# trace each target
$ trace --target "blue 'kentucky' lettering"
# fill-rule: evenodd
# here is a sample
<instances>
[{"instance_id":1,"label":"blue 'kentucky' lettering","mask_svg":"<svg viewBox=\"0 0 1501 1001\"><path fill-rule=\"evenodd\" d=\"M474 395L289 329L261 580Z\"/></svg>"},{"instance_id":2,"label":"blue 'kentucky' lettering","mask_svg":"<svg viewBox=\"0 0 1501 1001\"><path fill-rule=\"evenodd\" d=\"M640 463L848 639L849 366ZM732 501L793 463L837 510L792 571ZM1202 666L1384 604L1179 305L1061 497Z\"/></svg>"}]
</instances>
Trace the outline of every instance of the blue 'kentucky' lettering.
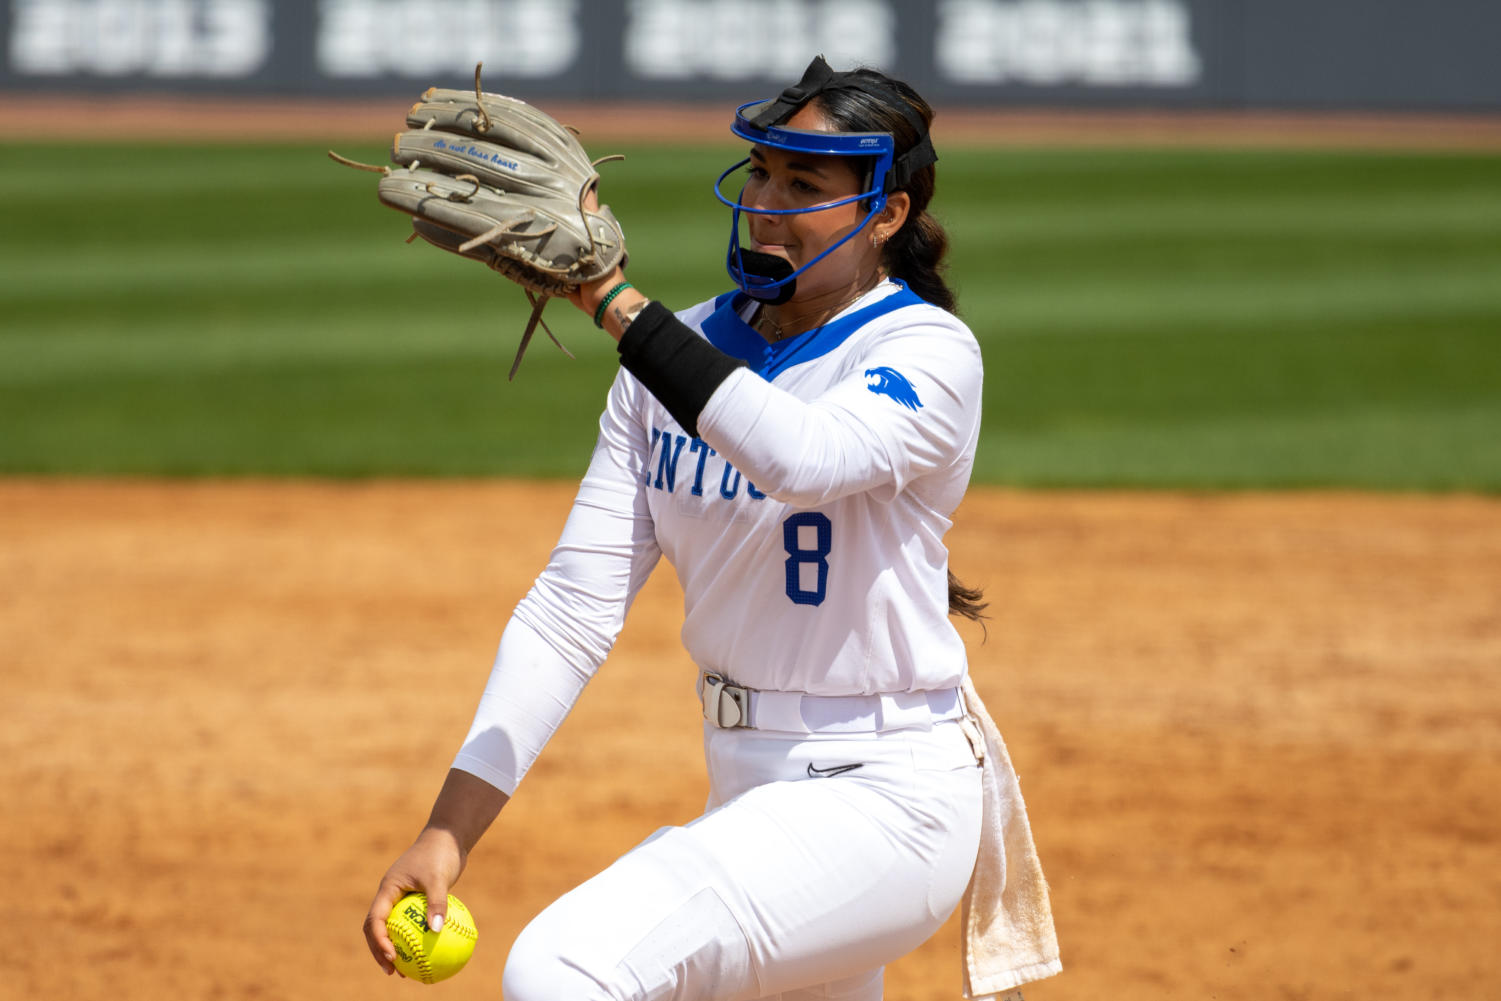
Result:
<instances>
[{"instance_id":1,"label":"blue 'kentucky' lettering","mask_svg":"<svg viewBox=\"0 0 1501 1001\"><path fill-rule=\"evenodd\" d=\"M651 445L648 452L643 482L647 485L671 493L675 492L678 466L684 446L697 458L692 468L691 496L705 496L704 485L708 459L719 453L700 438L689 438L653 427ZM734 500L739 494L742 475L728 461L724 461L718 493L724 500ZM746 478L745 483L746 495L753 500L764 500L767 495ZM655 453L655 478L653 478L653 453Z\"/></svg>"},{"instance_id":2,"label":"blue 'kentucky' lettering","mask_svg":"<svg viewBox=\"0 0 1501 1001\"><path fill-rule=\"evenodd\" d=\"M900 404L914 411L921 408L922 404L915 389L907 378L888 365L864 370L864 375L874 380L867 384L867 389L874 394L888 396Z\"/></svg>"},{"instance_id":3,"label":"blue 'kentucky' lettering","mask_svg":"<svg viewBox=\"0 0 1501 1001\"><path fill-rule=\"evenodd\" d=\"M719 492L721 497L726 500L732 500L737 496L742 478L741 473L726 461L722 472ZM745 483L747 496L754 500L763 500L767 495L756 488L753 482L746 478ZM730 480L733 473L733 482Z\"/></svg>"},{"instance_id":4,"label":"blue 'kentucky' lettering","mask_svg":"<svg viewBox=\"0 0 1501 1001\"><path fill-rule=\"evenodd\" d=\"M720 495L724 500L733 500L738 494L741 481L741 473L728 463L726 463L721 476ZM734 476L733 485L731 484L730 477L733 472Z\"/></svg>"},{"instance_id":5,"label":"blue 'kentucky' lettering","mask_svg":"<svg viewBox=\"0 0 1501 1001\"><path fill-rule=\"evenodd\" d=\"M717 454L715 450L707 445L702 439L694 437L691 442L690 451L698 453L698 457L691 494L698 497L703 495L702 483L706 461L710 455Z\"/></svg>"},{"instance_id":6,"label":"blue 'kentucky' lettering","mask_svg":"<svg viewBox=\"0 0 1501 1001\"><path fill-rule=\"evenodd\" d=\"M652 429L652 443L649 449L644 471L644 483L650 486L652 477L651 460L651 455L662 435L662 431L654 426Z\"/></svg>"},{"instance_id":7,"label":"blue 'kentucky' lettering","mask_svg":"<svg viewBox=\"0 0 1501 1001\"><path fill-rule=\"evenodd\" d=\"M663 446L658 459L656 480L654 485L658 490L664 487L664 473L667 492L674 492L677 463L687 439L681 435L672 436L664 432L661 436ZM672 438L675 438L675 449L673 445Z\"/></svg>"},{"instance_id":8,"label":"blue 'kentucky' lettering","mask_svg":"<svg viewBox=\"0 0 1501 1001\"><path fill-rule=\"evenodd\" d=\"M732 500L737 496L742 478L741 473L726 461L721 477L720 496L726 500ZM745 483L747 496L754 500L765 500L766 494L758 490L752 482L746 479ZM733 482L731 482L731 474L733 474Z\"/></svg>"}]
</instances>

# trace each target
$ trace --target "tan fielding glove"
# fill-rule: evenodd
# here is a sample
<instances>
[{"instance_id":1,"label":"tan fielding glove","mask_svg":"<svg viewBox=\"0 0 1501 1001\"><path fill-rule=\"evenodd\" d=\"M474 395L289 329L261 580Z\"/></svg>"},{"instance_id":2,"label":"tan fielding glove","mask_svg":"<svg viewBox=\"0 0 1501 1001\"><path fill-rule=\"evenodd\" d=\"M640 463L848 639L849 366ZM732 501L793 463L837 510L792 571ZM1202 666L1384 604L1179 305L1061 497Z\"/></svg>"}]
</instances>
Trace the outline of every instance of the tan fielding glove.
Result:
<instances>
[{"instance_id":1,"label":"tan fielding glove","mask_svg":"<svg viewBox=\"0 0 1501 1001\"><path fill-rule=\"evenodd\" d=\"M614 156L591 161L574 133L541 111L515 98L481 92L479 66L475 67L475 92L430 88L407 113L406 129L395 134L391 158L396 167L359 164L329 151L335 161L383 174L376 191L381 202L411 216L415 235L444 250L477 260L523 287L533 308L509 376L513 377L538 324L567 353L540 318L548 298L567 296L581 285L604 277L626 258L624 233L608 207L586 208L586 200L598 185L597 164Z\"/></svg>"}]
</instances>

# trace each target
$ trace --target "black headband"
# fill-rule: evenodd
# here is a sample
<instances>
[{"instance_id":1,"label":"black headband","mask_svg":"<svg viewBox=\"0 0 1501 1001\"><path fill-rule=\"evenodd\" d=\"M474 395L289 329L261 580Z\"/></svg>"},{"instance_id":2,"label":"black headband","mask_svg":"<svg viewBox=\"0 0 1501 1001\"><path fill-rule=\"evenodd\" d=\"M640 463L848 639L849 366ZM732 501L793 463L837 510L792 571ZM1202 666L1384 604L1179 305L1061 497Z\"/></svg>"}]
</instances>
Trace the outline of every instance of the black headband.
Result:
<instances>
[{"instance_id":1,"label":"black headband","mask_svg":"<svg viewBox=\"0 0 1501 1001\"><path fill-rule=\"evenodd\" d=\"M752 124L763 129L782 124L817 95L827 89L841 87L865 92L900 110L921 138L910 150L896 158L883 184L883 190L888 193L904 187L918 171L936 162L938 158L930 139L927 124L907 100L894 90L853 72L835 72L821 55L814 58L797 84L787 88L774 100L768 103L752 120Z\"/></svg>"}]
</instances>

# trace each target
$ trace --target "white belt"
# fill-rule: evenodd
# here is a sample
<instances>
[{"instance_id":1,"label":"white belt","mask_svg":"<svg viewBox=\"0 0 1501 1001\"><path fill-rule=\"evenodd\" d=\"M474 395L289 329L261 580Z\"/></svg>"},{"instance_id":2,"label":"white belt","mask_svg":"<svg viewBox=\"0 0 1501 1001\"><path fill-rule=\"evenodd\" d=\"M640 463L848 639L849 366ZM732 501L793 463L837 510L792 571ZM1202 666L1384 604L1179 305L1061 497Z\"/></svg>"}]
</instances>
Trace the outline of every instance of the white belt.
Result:
<instances>
[{"instance_id":1,"label":"white belt","mask_svg":"<svg viewBox=\"0 0 1501 1001\"><path fill-rule=\"evenodd\" d=\"M914 727L927 728L937 721L961 718L965 711L959 688L871 695L819 696L797 692L765 691L733 685L720 676L702 672L697 684L705 719L719 728L740 727L794 733L842 732L880 732Z\"/></svg>"}]
</instances>

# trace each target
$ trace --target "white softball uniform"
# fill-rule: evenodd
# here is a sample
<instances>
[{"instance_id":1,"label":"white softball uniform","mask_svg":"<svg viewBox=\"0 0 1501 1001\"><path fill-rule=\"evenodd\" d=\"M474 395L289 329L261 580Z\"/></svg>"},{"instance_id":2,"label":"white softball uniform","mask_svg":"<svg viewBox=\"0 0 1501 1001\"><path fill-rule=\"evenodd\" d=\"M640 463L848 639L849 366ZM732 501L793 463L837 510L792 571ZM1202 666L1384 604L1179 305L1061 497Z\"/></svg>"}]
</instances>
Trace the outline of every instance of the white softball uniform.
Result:
<instances>
[{"instance_id":1,"label":"white softball uniform","mask_svg":"<svg viewBox=\"0 0 1501 1001\"><path fill-rule=\"evenodd\" d=\"M662 554L676 570L685 595L683 644L702 672L752 690L749 729L704 725L712 793L705 816L685 827L664 830L545 911L518 939L505 978L510 1001L599 998L880 997L880 968L930 936L959 901L974 865L980 819L980 768L960 722L957 689L967 672L963 643L948 618L945 534L969 480L980 420L981 360L977 343L961 321L889 280L817 330L770 346L744 322L756 305L737 292L686 310L678 318L724 353L747 361L714 389L690 434L631 373L622 370L611 389L592 461L553 556L505 630L471 730L453 764L511 794L612 646L634 597Z\"/></svg>"},{"instance_id":2,"label":"white softball uniform","mask_svg":"<svg viewBox=\"0 0 1501 1001\"><path fill-rule=\"evenodd\" d=\"M713 791L706 815L683 827L662 829L600 874L559 899L525 929L514 945L502 985L506 1001L581 1001L585 999L838 999L876 1001L882 997L882 966L918 946L938 929L960 898L972 872L979 839L980 770L957 723L932 728L819 739L758 730L706 728L706 752ZM859 770L809 779L809 768L831 770L857 761Z\"/></svg>"}]
</instances>

